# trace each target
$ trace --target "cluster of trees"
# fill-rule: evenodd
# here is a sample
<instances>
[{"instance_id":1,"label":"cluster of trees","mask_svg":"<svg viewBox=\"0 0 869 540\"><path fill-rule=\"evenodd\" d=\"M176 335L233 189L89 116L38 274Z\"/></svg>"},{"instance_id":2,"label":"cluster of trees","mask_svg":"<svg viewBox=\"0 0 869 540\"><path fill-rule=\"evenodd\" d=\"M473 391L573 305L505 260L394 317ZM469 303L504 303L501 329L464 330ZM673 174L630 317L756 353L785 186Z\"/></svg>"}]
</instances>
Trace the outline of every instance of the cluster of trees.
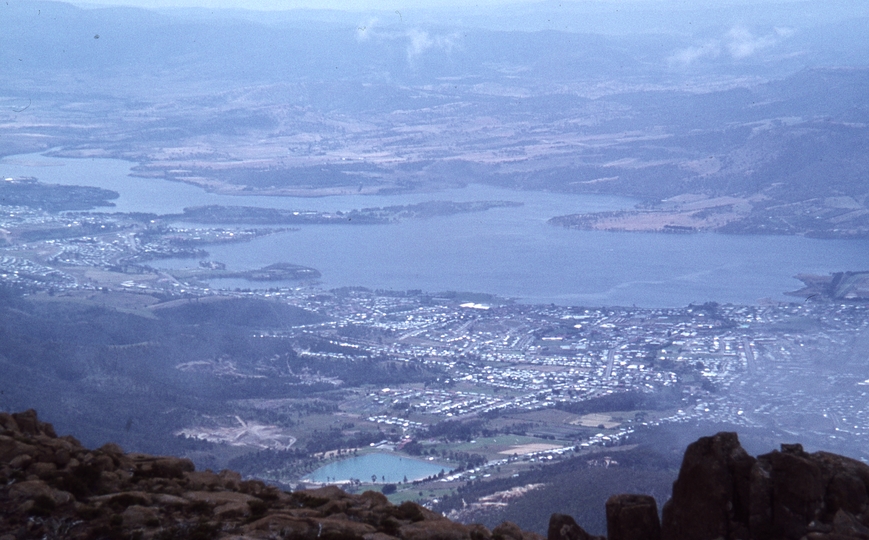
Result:
<instances>
[{"instance_id":1,"label":"cluster of trees","mask_svg":"<svg viewBox=\"0 0 869 540\"><path fill-rule=\"evenodd\" d=\"M402 450L407 453L414 456L428 455L452 462L458 464L455 470L460 471L476 467L484 464L488 461L485 456L479 454L445 449L439 451L435 448L426 449L425 446L416 441L412 441L403 446Z\"/></svg>"},{"instance_id":2,"label":"cluster of trees","mask_svg":"<svg viewBox=\"0 0 869 540\"><path fill-rule=\"evenodd\" d=\"M358 454L356 448L364 447L387 438L383 432L360 432L347 435L337 428L332 428L325 430L315 430L310 434L310 438L305 446L282 450L267 449L235 457L229 461L227 466L244 474L254 476L266 471L279 471L282 476L300 476L323 465L322 458L317 455L327 452L335 452L338 456Z\"/></svg>"},{"instance_id":3,"label":"cluster of trees","mask_svg":"<svg viewBox=\"0 0 869 540\"><path fill-rule=\"evenodd\" d=\"M424 438L439 438L450 441L469 441L476 437L482 431L484 423L482 420L472 420L470 421L443 421L430 425L424 433L419 437Z\"/></svg>"},{"instance_id":4,"label":"cluster of trees","mask_svg":"<svg viewBox=\"0 0 869 540\"><path fill-rule=\"evenodd\" d=\"M459 462L459 466L455 468L455 472L459 472L484 465L487 461L486 457L480 454L457 451L448 451L445 457L452 462Z\"/></svg>"},{"instance_id":5,"label":"cluster of trees","mask_svg":"<svg viewBox=\"0 0 869 540\"><path fill-rule=\"evenodd\" d=\"M674 386L669 387L663 387L652 393L633 391L615 393L577 402L571 401L559 402L555 405L560 409L575 414L586 414L619 411L646 410L662 410L676 406L681 402L681 390Z\"/></svg>"},{"instance_id":6,"label":"cluster of trees","mask_svg":"<svg viewBox=\"0 0 869 540\"><path fill-rule=\"evenodd\" d=\"M228 463L228 468L239 472L243 475L250 476L260 474L265 470L283 470L289 467L296 467L301 468L315 465L317 460L312 459L306 450L291 448L286 450L263 450L247 454L231 459Z\"/></svg>"},{"instance_id":7,"label":"cluster of trees","mask_svg":"<svg viewBox=\"0 0 869 540\"><path fill-rule=\"evenodd\" d=\"M327 358L320 356L302 356L296 359L296 365L300 368L306 368L325 376L338 378L349 386L357 386L369 384L380 385L394 385L408 383L430 383L442 376L442 372L431 366L394 360L383 354L374 355L363 348L350 347L331 340L309 335L303 335L291 340L294 347L317 353L328 353L333 356Z\"/></svg>"},{"instance_id":8,"label":"cluster of trees","mask_svg":"<svg viewBox=\"0 0 869 540\"><path fill-rule=\"evenodd\" d=\"M335 428L322 431L318 430L313 431L305 449L309 453L316 453L342 449L363 447L383 440L387 438L383 432L379 431L366 432L362 431L348 435L343 433L341 429Z\"/></svg>"}]
</instances>

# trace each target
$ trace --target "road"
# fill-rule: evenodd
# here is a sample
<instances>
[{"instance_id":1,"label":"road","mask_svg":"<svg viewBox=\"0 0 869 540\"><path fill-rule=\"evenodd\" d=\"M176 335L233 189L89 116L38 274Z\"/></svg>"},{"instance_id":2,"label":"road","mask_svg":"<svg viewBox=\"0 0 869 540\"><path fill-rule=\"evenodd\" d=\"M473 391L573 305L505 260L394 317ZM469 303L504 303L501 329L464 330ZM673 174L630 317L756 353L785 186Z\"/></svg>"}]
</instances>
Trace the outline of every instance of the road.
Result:
<instances>
[{"instance_id":1,"label":"road","mask_svg":"<svg viewBox=\"0 0 869 540\"><path fill-rule=\"evenodd\" d=\"M606 371L604 377L608 379L612 374L614 366L615 352L615 348L608 349L607 358L607 366Z\"/></svg>"},{"instance_id":2,"label":"road","mask_svg":"<svg viewBox=\"0 0 869 540\"><path fill-rule=\"evenodd\" d=\"M747 364L748 373L752 375L756 374L758 370L757 362L752 349L750 342L748 338L743 338L743 347L745 352Z\"/></svg>"}]
</instances>

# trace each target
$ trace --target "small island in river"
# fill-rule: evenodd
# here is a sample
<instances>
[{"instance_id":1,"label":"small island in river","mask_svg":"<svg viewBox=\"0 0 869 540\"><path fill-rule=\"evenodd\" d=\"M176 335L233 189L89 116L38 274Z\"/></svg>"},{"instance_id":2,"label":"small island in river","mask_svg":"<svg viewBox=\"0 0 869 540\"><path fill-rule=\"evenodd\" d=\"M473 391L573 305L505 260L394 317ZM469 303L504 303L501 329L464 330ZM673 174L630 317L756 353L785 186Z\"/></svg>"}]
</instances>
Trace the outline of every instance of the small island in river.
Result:
<instances>
[{"instance_id":1,"label":"small island in river","mask_svg":"<svg viewBox=\"0 0 869 540\"><path fill-rule=\"evenodd\" d=\"M295 281L317 279L321 277L321 273L313 268L287 263L276 263L259 269L240 271L227 271L224 264L216 262L201 262L199 269L185 269L171 271L176 279L195 279L199 280L222 279L243 279L251 281Z\"/></svg>"},{"instance_id":2,"label":"small island in river","mask_svg":"<svg viewBox=\"0 0 869 540\"><path fill-rule=\"evenodd\" d=\"M370 208L364 208L359 210L327 212L317 211L291 210L242 206L231 206L213 205L185 208L183 214L160 216L166 219L208 224L222 223L272 225L301 224L384 224L398 222L405 219L424 218L474 212L479 212L495 208L523 206L521 202L505 201L476 201L464 202L442 201L430 201L417 204Z\"/></svg>"}]
</instances>

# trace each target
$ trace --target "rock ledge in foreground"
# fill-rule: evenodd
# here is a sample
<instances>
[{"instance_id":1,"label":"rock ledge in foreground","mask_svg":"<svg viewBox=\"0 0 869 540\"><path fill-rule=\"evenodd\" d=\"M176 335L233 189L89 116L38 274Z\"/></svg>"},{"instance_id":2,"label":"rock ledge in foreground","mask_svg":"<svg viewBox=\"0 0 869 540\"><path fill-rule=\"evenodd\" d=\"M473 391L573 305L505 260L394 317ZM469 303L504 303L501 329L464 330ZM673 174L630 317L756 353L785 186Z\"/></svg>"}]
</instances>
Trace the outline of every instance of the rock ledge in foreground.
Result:
<instances>
[{"instance_id":1,"label":"rock ledge in foreground","mask_svg":"<svg viewBox=\"0 0 869 540\"><path fill-rule=\"evenodd\" d=\"M334 486L287 493L257 480L244 480L233 471L196 471L191 460L123 452L117 445L109 444L93 451L83 447L73 436L58 437L50 424L40 422L34 410L14 414L0 413L0 540L15 540L24 538L182 540L228 539L393 540L543 540L539 535L523 531L508 522L491 531L481 525L461 525L409 501L397 506L390 503L383 494L371 491L353 496Z\"/></svg>"}]
</instances>

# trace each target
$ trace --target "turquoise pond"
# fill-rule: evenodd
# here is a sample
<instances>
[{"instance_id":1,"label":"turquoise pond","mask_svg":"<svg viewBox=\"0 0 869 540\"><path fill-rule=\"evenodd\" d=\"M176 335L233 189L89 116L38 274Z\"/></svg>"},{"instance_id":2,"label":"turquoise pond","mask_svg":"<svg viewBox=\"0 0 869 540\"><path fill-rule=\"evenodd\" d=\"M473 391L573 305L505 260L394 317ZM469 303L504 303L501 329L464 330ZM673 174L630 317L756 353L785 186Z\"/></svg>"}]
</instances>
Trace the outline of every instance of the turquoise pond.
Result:
<instances>
[{"instance_id":1,"label":"turquoise pond","mask_svg":"<svg viewBox=\"0 0 869 540\"><path fill-rule=\"evenodd\" d=\"M405 480L412 481L438 474L442 471L447 472L451 470L446 465L385 453L373 453L334 462L318 469L307 476L303 480L314 482L333 483L357 479L369 483L374 475L377 483L397 483Z\"/></svg>"}]
</instances>

